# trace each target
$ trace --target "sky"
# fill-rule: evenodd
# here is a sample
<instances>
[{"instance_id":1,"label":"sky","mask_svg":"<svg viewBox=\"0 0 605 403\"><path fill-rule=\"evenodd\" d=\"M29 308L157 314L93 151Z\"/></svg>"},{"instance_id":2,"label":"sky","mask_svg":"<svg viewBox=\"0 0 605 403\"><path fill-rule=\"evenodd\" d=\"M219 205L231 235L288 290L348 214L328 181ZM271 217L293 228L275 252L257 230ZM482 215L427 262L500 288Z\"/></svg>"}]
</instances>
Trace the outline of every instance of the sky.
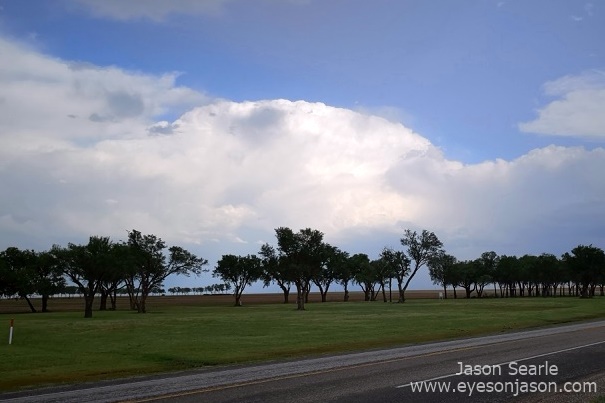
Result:
<instances>
[{"instance_id":1,"label":"sky","mask_svg":"<svg viewBox=\"0 0 605 403\"><path fill-rule=\"evenodd\" d=\"M514 255L568 252L579 244L605 245L605 1L550 0L370 1L353 0L0 0L0 251L10 246L42 251L56 244L85 243L92 234L124 240L132 229L157 236L207 259L211 270L223 254L257 254L263 242L275 245L274 229L283 226L296 230L309 227L324 232L326 241L350 253L365 253L375 260L383 247L404 248L399 242L405 229L433 231L443 241L445 250L461 260L478 258L485 251ZM207 273L198 278L170 278L165 285L197 286L220 282ZM433 288L425 268L410 285L417 289Z\"/></svg>"}]
</instances>

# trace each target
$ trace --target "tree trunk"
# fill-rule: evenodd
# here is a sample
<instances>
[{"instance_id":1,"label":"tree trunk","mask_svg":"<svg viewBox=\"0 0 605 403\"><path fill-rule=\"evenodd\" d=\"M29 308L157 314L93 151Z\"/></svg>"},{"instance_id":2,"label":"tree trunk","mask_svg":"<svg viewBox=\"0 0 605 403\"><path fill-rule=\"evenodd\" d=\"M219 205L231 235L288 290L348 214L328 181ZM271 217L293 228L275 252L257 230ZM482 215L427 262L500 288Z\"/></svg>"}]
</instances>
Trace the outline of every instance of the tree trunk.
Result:
<instances>
[{"instance_id":1,"label":"tree trunk","mask_svg":"<svg viewBox=\"0 0 605 403\"><path fill-rule=\"evenodd\" d=\"M285 304L289 303L290 285L287 286L285 285L289 283L282 282L278 282L278 284L281 289L283 293L284 300L284 304Z\"/></svg>"},{"instance_id":2,"label":"tree trunk","mask_svg":"<svg viewBox=\"0 0 605 403\"><path fill-rule=\"evenodd\" d=\"M290 290L288 288L284 287L282 288L284 299L284 304L288 304L289 302L289 296Z\"/></svg>"},{"instance_id":3,"label":"tree trunk","mask_svg":"<svg viewBox=\"0 0 605 403\"><path fill-rule=\"evenodd\" d=\"M588 298L588 286L590 286L586 283L584 284L582 284L582 289L580 294L580 298Z\"/></svg>"},{"instance_id":4,"label":"tree trunk","mask_svg":"<svg viewBox=\"0 0 605 403\"><path fill-rule=\"evenodd\" d=\"M135 295L135 291L134 280L131 279L126 281L126 290L129 297L129 301L130 309L133 310L137 310L138 312L138 295Z\"/></svg>"},{"instance_id":5,"label":"tree trunk","mask_svg":"<svg viewBox=\"0 0 605 403\"><path fill-rule=\"evenodd\" d=\"M371 290L371 299L372 301L376 301L377 298L380 293L380 287L377 291L375 288L374 284L373 283Z\"/></svg>"},{"instance_id":6,"label":"tree trunk","mask_svg":"<svg viewBox=\"0 0 605 403\"><path fill-rule=\"evenodd\" d=\"M237 307L241 307L242 305L241 299L241 295L240 293L236 293L235 296L235 306Z\"/></svg>"},{"instance_id":7,"label":"tree trunk","mask_svg":"<svg viewBox=\"0 0 605 403\"><path fill-rule=\"evenodd\" d=\"M37 311L31 302L27 295L23 294L22 293L21 297L26 300L27 303L32 313L36 313Z\"/></svg>"},{"instance_id":8,"label":"tree trunk","mask_svg":"<svg viewBox=\"0 0 605 403\"><path fill-rule=\"evenodd\" d=\"M87 318L92 318L93 311L94 293L87 293L85 296L85 310L84 317Z\"/></svg>"},{"instance_id":9,"label":"tree trunk","mask_svg":"<svg viewBox=\"0 0 605 403\"><path fill-rule=\"evenodd\" d=\"M444 299L447 299L447 288L446 284L443 285L444 293Z\"/></svg>"},{"instance_id":10,"label":"tree trunk","mask_svg":"<svg viewBox=\"0 0 605 403\"><path fill-rule=\"evenodd\" d=\"M370 301L370 288L369 286L367 287L361 284L359 285L361 286L363 293L364 291L364 301Z\"/></svg>"},{"instance_id":11,"label":"tree trunk","mask_svg":"<svg viewBox=\"0 0 605 403\"><path fill-rule=\"evenodd\" d=\"M111 310L114 311L117 309L116 302L117 304L117 290L114 290L110 295Z\"/></svg>"},{"instance_id":12,"label":"tree trunk","mask_svg":"<svg viewBox=\"0 0 605 403\"><path fill-rule=\"evenodd\" d=\"M308 303L309 301L309 296L311 287L309 283L307 283L304 288L304 303Z\"/></svg>"},{"instance_id":13,"label":"tree trunk","mask_svg":"<svg viewBox=\"0 0 605 403\"><path fill-rule=\"evenodd\" d=\"M48 308L47 310L49 295L44 294L46 295L42 295L42 312L44 313L48 312Z\"/></svg>"},{"instance_id":14,"label":"tree trunk","mask_svg":"<svg viewBox=\"0 0 605 403\"><path fill-rule=\"evenodd\" d=\"M327 301L327 289L324 291L320 289L321 299L321 301L322 303Z\"/></svg>"},{"instance_id":15,"label":"tree trunk","mask_svg":"<svg viewBox=\"0 0 605 403\"><path fill-rule=\"evenodd\" d=\"M146 297L145 295L141 295L138 302L137 303L137 312L140 313L146 313Z\"/></svg>"},{"instance_id":16,"label":"tree trunk","mask_svg":"<svg viewBox=\"0 0 605 403\"><path fill-rule=\"evenodd\" d=\"M303 285L301 284L297 284L297 310L305 310L305 290Z\"/></svg>"},{"instance_id":17,"label":"tree trunk","mask_svg":"<svg viewBox=\"0 0 605 403\"><path fill-rule=\"evenodd\" d=\"M403 279L404 278L397 278L398 296L398 303L402 303L405 302L404 291L402 287Z\"/></svg>"},{"instance_id":18,"label":"tree trunk","mask_svg":"<svg viewBox=\"0 0 605 403\"><path fill-rule=\"evenodd\" d=\"M100 296L100 302L99 311L106 311L107 309L107 304L108 294L105 289L101 289Z\"/></svg>"},{"instance_id":19,"label":"tree trunk","mask_svg":"<svg viewBox=\"0 0 605 403\"><path fill-rule=\"evenodd\" d=\"M345 286L344 291L344 302L348 302L349 300L349 292L347 286Z\"/></svg>"},{"instance_id":20,"label":"tree trunk","mask_svg":"<svg viewBox=\"0 0 605 403\"><path fill-rule=\"evenodd\" d=\"M457 287L453 286L454 299L457 299L457 295L456 288Z\"/></svg>"}]
</instances>

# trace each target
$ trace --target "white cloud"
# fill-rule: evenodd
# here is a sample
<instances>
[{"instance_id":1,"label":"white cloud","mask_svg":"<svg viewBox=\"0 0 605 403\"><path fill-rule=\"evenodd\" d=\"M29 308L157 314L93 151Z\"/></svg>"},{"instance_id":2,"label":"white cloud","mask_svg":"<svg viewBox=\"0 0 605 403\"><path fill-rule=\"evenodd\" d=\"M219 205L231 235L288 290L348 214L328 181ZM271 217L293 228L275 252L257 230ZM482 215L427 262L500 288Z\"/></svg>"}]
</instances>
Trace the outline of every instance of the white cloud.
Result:
<instances>
[{"instance_id":1,"label":"white cloud","mask_svg":"<svg viewBox=\"0 0 605 403\"><path fill-rule=\"evenodd\" d=\"M75 140L88 141L133 135L133 128L144 122L151 124L155 116L181 111L206 100L205 96L190 89L174 85L178 74L173 73L157 76L125 71L115 67L99 67L86 64L61 61L24 48L0 38L0 52L3 56L0 65L0 132L11 137L3 139L16 148L56 148L61 140Z\"/></svg>"},{"instance_id":2,"label":"white cloud","mask_svg":"<svg viewBox=\"0 0 605 403\"><path fill-rule=\"evenodd\" d=\"M576 136L601 139L605 137L605 87L605 71L592 71L576 76L567 76L544 84L544 91L547 96L559 98L537 111L538 116L535 120L519 124L519 130L527 132L551 135L570 136Z\"/></svg>"},{"instance_id":3,"label":"white cloud","mask_svg":"<svg viewBox=\"0 0 605 403\"><path fill-rule=\"evenodd\" d=\"M379 117L317 103L270 100L251 102L209 101L194 91L174 86L174 76L152 76L113 68L79 67L3 41L0 46L6 57L0 61L0 234L0 249L19 242L24 247L49 247L53 242L78 241L95 234L124 238L129 228L157 234L170 242L201 245L198 254L256 253L259 239L272 241L274 227L313 227L325 232L328 240L353 251L396 244L404 227L430 228L443 238L449 251L465 259L491 249L504 253L556 251L582 243L604 243L605 150L555 147L540 148L512 161L498 160L469 165L446 159L437 147L402 125ZM154 117L182 103L199 103L172 123ZM561 82L548 88L556 92L572 84Z\"/></svg>"}]
</instances>

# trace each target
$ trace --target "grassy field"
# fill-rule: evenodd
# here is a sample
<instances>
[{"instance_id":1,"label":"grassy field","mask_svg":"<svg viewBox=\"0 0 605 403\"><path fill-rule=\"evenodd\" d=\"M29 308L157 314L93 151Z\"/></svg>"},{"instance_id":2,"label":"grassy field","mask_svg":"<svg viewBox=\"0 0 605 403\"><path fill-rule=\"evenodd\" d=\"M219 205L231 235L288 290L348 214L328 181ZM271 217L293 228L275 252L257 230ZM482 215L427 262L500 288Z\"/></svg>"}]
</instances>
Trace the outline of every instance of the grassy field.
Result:
<instances>
[{"instance_id":1,"label":"grassy field","mask_svg":"<svg viewBox=\"0 0 605 403\"><path fill-rule=\"evenodd\" d=\"M0 329L4 328L6 337L0 346L0 390L4 391L27 387L105 379L226 364L280 359L402 345L507 331L605 317L605 298L581 299L571 297L464 300L410 299L404 304L376 302L334 302L309 304L307 311L297 312L292 304L266 303L259 302L278 302L279 298L248 298L248 304L238 308L230 306L232 299L225 297L155 297L149 304L150 313L142 315L124 310L100 312L95 311L92 319L83 319L80 300L54 300L51 305L55 312L44 314L14 313L22 308L13 301L0 301L0 312L14 312L0 314ZM9 318L15 318L14 344L7 345Z\"/></svg>"}]
</instances>

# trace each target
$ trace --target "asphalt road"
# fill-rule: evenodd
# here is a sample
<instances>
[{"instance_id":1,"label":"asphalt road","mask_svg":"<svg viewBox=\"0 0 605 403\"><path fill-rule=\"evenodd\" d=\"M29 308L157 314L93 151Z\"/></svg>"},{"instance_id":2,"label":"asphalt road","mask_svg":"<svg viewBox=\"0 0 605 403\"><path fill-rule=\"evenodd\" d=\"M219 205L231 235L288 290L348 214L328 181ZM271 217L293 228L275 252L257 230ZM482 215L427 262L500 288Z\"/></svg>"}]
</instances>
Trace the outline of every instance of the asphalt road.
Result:
<instances>
[{"instance_id":1,"label":"asphalt road","mask_svg":"<svg viewBox=\"0 0 605 403\"><path fill-rule=\"evenodd\" d=\"M537 396L556 395L566 402L579 393L558 393L564 388L589 388L594 385L580 383L596 375L605 374L605 321L599 321L551 328L398 348L251 366L228 367L124 381L88 385L72 388L37 390L28 394L18 393L0 395L0 401L37 402L110 402L118 401L189 402L315 402L319 401L356 402L412 401L419 402L469 402L523 401ZM432 381L421 384L444 388L449 387L449 391L431 392L414 390L420 381ZM521 393L525 387L538 390L548 388L550 392ZM520 372L524 369L541 373L537 375ZM460 374L465 371L482 373Z\"/></svg>"}]
</instances>

